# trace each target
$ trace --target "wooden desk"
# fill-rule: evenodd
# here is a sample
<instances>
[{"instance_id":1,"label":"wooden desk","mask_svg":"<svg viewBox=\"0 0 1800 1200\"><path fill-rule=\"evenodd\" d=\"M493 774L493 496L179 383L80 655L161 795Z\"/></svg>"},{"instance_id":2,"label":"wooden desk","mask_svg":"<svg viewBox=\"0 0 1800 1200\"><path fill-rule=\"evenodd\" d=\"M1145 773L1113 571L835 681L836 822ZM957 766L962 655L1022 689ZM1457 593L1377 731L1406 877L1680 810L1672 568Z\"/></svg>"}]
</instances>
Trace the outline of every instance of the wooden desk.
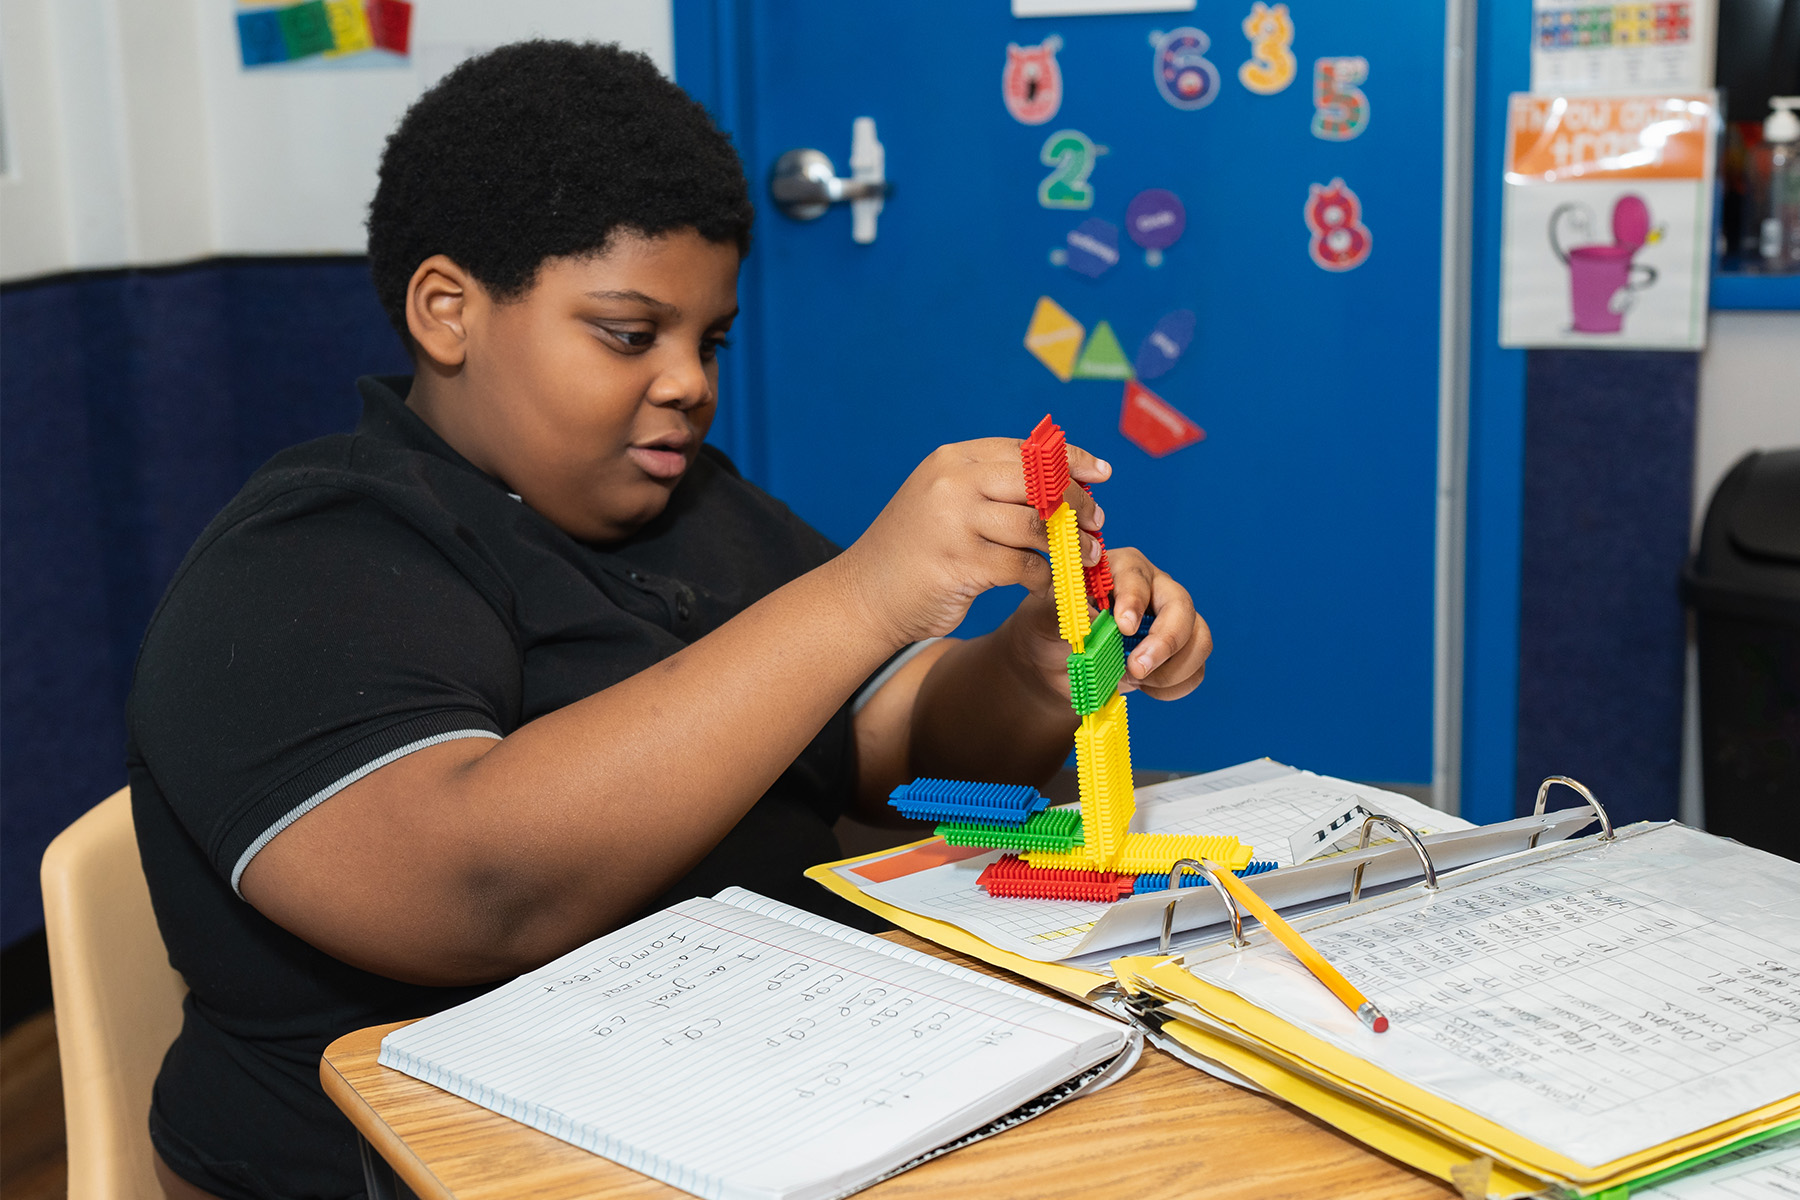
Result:
<instances>
[{"instance_id":1,"label":"wooden desk","mask_svg":"<svg viewBox=\"0 0 1800 1200\"><path fill-rule=\"evenodd\" d=\"M924 1196L1000 1200L1016 1197L1129 1197L1134 1200L1205 1195L1211 1200L1441 1200L1456 1195L1448 1186L1372 1152L1282 1102L1237 1089L1149 1048L1129 1076L1097 1094L1070 1102L1015 1129L942 1157L859 1194L877 1200ZM676 1200L687 1194L376 1063L380 1040L391 1025L360 1030L334 1042L323 1057L321 1076L327 1093L421 1200L576 1200ZM984 965L899 932L892 940L991 973Z\"/></svg>"}]
</instances>

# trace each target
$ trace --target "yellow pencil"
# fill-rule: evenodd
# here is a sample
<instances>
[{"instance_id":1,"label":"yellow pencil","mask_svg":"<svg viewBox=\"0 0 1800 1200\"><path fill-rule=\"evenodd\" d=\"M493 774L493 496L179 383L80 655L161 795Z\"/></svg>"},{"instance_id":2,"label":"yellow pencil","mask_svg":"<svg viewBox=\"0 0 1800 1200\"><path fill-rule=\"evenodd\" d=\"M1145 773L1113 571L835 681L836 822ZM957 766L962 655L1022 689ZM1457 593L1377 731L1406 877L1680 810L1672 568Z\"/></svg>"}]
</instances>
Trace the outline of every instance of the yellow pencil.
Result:
<instances>
[{"instance_id":1,"label":"yellow pencil","mask_svg":"<svg viewBox=\"0 0 1800 1200\"><path fill-rule=\"evenodd\" d=\"M1385 1032L1390 1024L1388 1018L1245 883L1222 865L1208 860L1206 864L1233 899L1253 916L1370 1029L1377 1033Z\"/></svg>"}]
</instances>

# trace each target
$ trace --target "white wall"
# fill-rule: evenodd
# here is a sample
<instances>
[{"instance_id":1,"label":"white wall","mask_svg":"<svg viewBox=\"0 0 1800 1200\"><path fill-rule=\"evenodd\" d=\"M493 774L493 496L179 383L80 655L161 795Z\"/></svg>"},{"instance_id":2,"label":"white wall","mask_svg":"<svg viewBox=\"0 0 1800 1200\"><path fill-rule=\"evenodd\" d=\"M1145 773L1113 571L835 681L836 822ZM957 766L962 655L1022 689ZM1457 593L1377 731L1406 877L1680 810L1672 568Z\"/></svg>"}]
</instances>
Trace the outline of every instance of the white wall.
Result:
<instances>
[{"instance_id":1,"label":"white wall","mask_svg":"<svg viewBox=\"0 0 1800 1200\"><path fill-rule=\"evenodd\" d=\"M1750 450L1800 447L1800 312L1722 311L1710 315L1709 338L1701 359L1697 420L1692 529L1696 539L1714 490L1733 464ZM1690 645L1683 755L1682 820L1703 825L1704 808L1700 782L1696 660Z\"/></svg>"},{"instance_id":2,"label":"white wall","mask_svg":"<svg viewBox=\"0 0 1800 1200\"><path fill-rule=\"evenodd\" d=\"M411 100L466 55L531 36L617 41L647 53L667 75L674 74L671 0L426 0L415 3L410 60L402 65L329 69L313 65L245 70L239 65L234 0L0 0L0 58L11 162L0 184L0 281L70 270L176 262L218 254L359 253L364 247L363 221L383 141Z\"/></svg>"}]
</instances>

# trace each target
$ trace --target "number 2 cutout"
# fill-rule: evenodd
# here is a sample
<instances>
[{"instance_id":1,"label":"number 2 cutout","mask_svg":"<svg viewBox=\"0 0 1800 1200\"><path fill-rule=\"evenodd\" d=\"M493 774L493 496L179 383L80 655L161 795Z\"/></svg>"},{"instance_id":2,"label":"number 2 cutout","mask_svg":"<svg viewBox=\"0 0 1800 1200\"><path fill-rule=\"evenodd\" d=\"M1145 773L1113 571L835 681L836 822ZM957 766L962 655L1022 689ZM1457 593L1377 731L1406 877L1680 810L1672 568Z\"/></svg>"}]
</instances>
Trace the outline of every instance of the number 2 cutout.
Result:
<instances>
[{"instance_id":1,"label":"number 2 cutout","mask_svg":"<svg viewBox=\"0 0 1800 1200\"><path fill-rule=\"evenodd\" d=\"M1094 188L1087 182L1097 156L1104 151L1078 130L1068 129L1055 132L1046 140L1040 153L1040 162L1055 168L1038 186L1038 198L1040 205L1047 208L1090 209L1094 201Z\"/></svg>"}]
</instances>

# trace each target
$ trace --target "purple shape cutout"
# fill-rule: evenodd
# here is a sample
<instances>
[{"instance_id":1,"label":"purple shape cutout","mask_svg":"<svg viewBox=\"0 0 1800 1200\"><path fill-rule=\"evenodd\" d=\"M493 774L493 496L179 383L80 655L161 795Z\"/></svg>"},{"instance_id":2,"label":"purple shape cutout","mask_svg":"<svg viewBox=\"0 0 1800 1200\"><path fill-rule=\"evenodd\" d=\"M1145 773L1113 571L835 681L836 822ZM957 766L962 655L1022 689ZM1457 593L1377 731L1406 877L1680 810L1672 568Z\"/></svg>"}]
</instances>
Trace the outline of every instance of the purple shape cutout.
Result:
<instances>
[{"instance_id":1,"label":"purple shape cutout","mask_svg":"<svg viewBox=\"0 0 1800 1200\"><path fill-rule=\"evenodd\" d=\"M1172 192L1162 189L1149 189L1139 193L1129 204L1126 216L1127 230L1132 240L1146 249L1161 250L1173 245L1182 235L1185 229L1185 210L1179 198Z\"/></svg>"},{"instance_id":2,"label":"purple shape cutout","mask_svg":"<svg viewBox=\"0 0 1800 1200\"><path fill-rule=\"evenodd\" d=\"M1188 310L1177 310L1162 317L1141 344L1133 367L1139 379L1152 379L1162 376L1174 367L1191 342L1196 325L1196 315Z\"/></svg>"},{"instance_id":3,"label":"purple shape cutout","mask_svg":"<svg viewBox=\"0 0 1800 1200\"><path fill-rule=\"evenodd\" d=\"M1097 218L1090 218L1082 222L1067 234L1067 267L1090 278L1097 278L1119 261L1119 239L1117 227L1111 223Z\"/></svg>"}]
</instances>

